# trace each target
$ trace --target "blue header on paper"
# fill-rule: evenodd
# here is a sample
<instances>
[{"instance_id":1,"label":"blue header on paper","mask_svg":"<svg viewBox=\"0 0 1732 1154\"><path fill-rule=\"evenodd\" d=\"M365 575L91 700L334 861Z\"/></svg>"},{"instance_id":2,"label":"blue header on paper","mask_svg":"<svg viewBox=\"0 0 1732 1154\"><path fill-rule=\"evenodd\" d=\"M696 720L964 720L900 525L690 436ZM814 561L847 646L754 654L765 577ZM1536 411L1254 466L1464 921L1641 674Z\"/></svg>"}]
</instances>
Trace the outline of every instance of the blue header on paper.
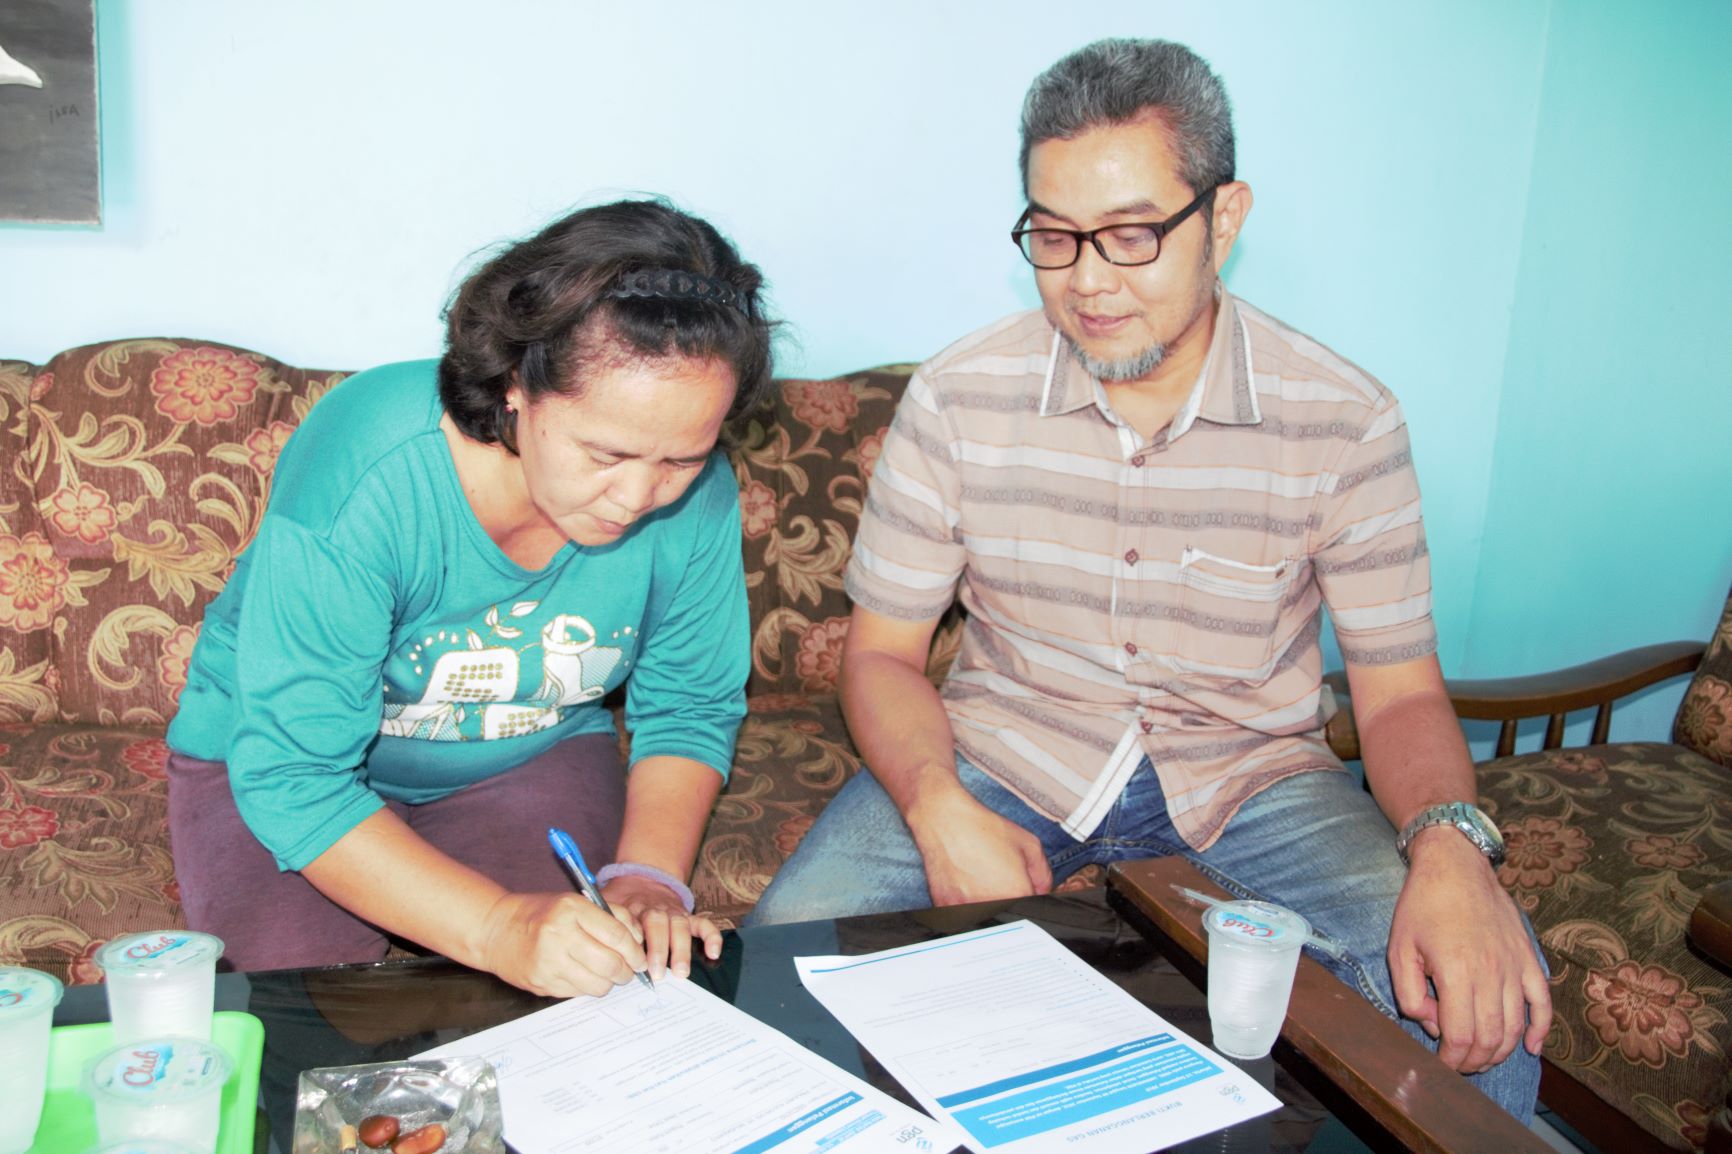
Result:
<instances>
[{"instance_id":1,"label":"blue header on paper","mask_svg":"<svg viewBox=\"0 0 1732 1154\"><path fill-rule=\"evenodd\" d=\"M1221 1072L1219 1067L1188 1046L1178 1045L1145 1053L1126 1061L1051 1085L954 1113L953 1118L984 1146L989 1148L1075 1124L1153 1099Z\"/></svg>"},{"instance_id":2,"label":"blue header on paper","mask_svg":"<svg viewBox=\"0 0 1732 1154\"><path fill-rule=\"evenodd\" d=\"M731 1154L761 1154L774 1148L800 1132L817 1125L829 1117L861 1101L861 1095L849 1092L811 1111L778 1130L736 1150Z\"/></svg>"},{"instance_id":3,"label":"blue header on paper","mask_svg":"<svg viewBox=\"0 0 1732 1154\"><path fill-rule=\"evenodd\" d=\"M1175 1037L1167 1032L1140 1039L1089 1055L948 1095L937 1099L938 1104L948 1109L1024 1086L1030 1085L1122 1059L1128 1055L1173 1042Z\"/></svg>"}]
</instances>

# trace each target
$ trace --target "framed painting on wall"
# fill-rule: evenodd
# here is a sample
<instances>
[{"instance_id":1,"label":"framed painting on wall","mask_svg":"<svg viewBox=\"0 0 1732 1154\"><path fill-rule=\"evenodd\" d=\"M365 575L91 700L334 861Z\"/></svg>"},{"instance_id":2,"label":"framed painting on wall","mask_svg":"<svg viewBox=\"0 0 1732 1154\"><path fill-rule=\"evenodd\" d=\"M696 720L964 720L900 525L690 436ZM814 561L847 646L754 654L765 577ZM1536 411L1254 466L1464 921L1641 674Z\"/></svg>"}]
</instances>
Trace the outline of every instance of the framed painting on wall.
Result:
<instances>
[{"instance_id":1,"label":"framed painting on wall","mask_svg":"<svg viewBox=\"0 0 1732 1154\"><path fill-rule=\"evenodd\" d=\"M94 0L5 0L0 5L0 220L52 223L101 224L99 137Z\"/></svg>"}]
</instances>

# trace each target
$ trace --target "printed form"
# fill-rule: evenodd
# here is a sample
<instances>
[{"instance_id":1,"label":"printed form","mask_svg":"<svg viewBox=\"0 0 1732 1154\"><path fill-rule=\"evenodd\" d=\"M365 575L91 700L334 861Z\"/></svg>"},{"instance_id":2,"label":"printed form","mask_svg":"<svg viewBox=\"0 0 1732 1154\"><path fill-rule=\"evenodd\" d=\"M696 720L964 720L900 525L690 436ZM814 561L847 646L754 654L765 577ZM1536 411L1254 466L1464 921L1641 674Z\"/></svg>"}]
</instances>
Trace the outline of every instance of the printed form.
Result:
<instances>
[{"instance_id":1,"label":"printed form","mask_svg":"<svg viewBox=\"0 0 1732 1154\"><path fill-rule=\"evenodd\" d=\"M951 1120L968 1134L970 1149L1021 1154L1144 1154L1275 1110L1280 1103L1253 1079L1166 1022L1031 922L1023 921L869 955L794 959L803 984L934 1117Z\"/></svg>"},{"instance_id":2,"label":"printed form","mask_svg":"<svg viewBox=\"0 0 1732 1154\"><path fill-rule=\"evenodd\" d=\"M834 1154L946 1154L963 1146L960 1137L688 981L669 976L651 991L634 982L616 988L603 999L576 998L428 1051L418 1057L482 1056L496 1066L505 1137L522 1154L568 1154L595 1151L611 1154Z\"/></svg>"}]
</instances>

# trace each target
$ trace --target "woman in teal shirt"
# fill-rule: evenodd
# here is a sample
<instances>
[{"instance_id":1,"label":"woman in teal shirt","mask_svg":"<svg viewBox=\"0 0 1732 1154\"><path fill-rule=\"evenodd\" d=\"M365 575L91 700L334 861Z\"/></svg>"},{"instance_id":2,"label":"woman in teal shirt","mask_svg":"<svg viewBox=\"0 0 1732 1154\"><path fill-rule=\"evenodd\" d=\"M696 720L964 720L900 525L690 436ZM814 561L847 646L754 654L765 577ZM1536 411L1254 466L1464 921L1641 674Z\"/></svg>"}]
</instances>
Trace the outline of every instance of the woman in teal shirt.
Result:
<instances>
[{"instance_id":1,"label":"woman in teal shirt","mask_svg":"<svg viewBox=\"0 0 1732 1154\"><path fill-rule=\"evenodd\" d=\"M170 820L176 869L190 926L222 936L242 970L376 960L397 935L541 994L601 993L639 972L688 971L693 937L716 957L721 937L685 887L706 819L730 767L750 663L736 484L716 441L727 418L755 406L769 386L771 329L758 299L762 279L711 226L658 202L621 202L578 211L498 255L465 282L449 309L445 356L357 373L319 402L283 449L260 534L207 614L169 741ZM599 872L617 921L573 893L546 841L548 826L568 827ZM624 775L605 693L623 683L632 762Z\"/></svg>"}]
</instances>

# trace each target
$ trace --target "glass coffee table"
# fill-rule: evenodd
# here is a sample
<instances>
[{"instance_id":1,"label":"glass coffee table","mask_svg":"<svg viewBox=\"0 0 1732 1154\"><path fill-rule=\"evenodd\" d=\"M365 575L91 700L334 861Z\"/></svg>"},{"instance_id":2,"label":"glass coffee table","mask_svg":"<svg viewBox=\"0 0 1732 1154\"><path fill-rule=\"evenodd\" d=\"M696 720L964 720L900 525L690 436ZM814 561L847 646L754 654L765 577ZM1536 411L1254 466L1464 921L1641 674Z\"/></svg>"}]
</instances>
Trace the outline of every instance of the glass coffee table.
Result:
<instances>
[{"instance_id":1,"label":"glass coffee table","mask_svg":"<svg viewBox=\"0 0 1732 1154\"><path fill-rule=\"evenodd\" d=\"M1207 1044L1210 1036L1198 958L1139 907L1123 876L1110 887L997 903L729 931L720 961L695 968L693 981L911 1105L913 1100L800 985L792 960L797 955L866 953L1020 919L1035 921L1082 958L1181 1029ZM288 1154L298 1076L304 1068L397 1060L553 1004L441 958L411 958L364 965L217 976L217 1008L248 1011L265 1025L257 1152ZM1545 1151L1529 1133L1482 1098L1473 1110L1489 1119L1485 1127L1435 1140L1422 1130L1388 1125L1386 1104L1367 1109L1360 1096L1398 1104L1429 1084L1398 1064L1365 1070L1342 1065L1317 1046L1296 1047L1285 1030L1273 1058L1237 1064L1282 1100L1281 1110L1176 1148L1189 1151L1276 1151L1339 1150L1344 1125L1374 1149ZM101 986L70 988L56 1015L57 1025L106 1019ZM1300 998L1317 999L1320 1011L1339 1016L1342 1010L1302 970L1288 1027L1300 1018ZM1379 1022L1383 1019L1318 967L1320 975ZM1467 1085L1428 1056L1419 1053L1447 1080ZM1208 887L1192 873L1186 883Z\"/></svg>"}]
</instances>

